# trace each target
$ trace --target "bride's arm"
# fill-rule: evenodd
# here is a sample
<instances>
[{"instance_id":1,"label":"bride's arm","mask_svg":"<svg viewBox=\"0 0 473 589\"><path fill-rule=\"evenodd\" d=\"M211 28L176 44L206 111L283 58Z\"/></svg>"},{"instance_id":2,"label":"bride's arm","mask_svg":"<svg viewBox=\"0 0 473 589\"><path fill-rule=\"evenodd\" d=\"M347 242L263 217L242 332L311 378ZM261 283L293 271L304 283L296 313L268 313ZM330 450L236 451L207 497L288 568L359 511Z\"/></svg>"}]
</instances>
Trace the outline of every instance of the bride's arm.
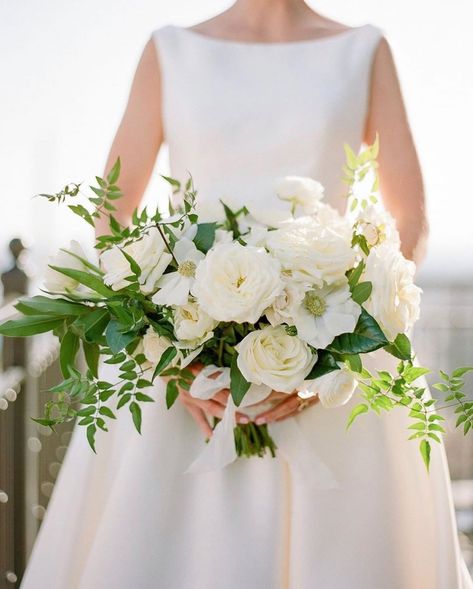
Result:
<instances>
[{"instance_id":1,"label":"bride's arm","mask_svg":"<svg viewBox=\"0 0 473 589\"><path fill-rule=\"evenodd\" d=\"M135 73L126 108L112 144L108 157L105 170L106 175L119 156L121 161L121 170L119 184L124 194L123 198L116 201L117 210L114 214L122 224L127 224L130 220L132 212L139 204L149 180L157 155L163 139L163 132L161 114L161 88L159 64L152 38L145 47ZM107 232L108 224L106 218L97 223L97 234Z\"/></svg>"},{"instance_id":2,"label":"bride's arm","mask_svg":"<svg viewBox=\"0 0 473 589\"><path fill-rule=\"evenodd\" d=\"M385 206L396 219L401 239L403 253L406 257L419 261L423 256L428 229L425 208L424 187L419 163L408 120L394 61L388 42L383 38L380 42L374 60L372 74L370 102L365 133L365 143L373 143L377 132L380 140L379 163L380 189Z\"/></svg>"}]
</instances>

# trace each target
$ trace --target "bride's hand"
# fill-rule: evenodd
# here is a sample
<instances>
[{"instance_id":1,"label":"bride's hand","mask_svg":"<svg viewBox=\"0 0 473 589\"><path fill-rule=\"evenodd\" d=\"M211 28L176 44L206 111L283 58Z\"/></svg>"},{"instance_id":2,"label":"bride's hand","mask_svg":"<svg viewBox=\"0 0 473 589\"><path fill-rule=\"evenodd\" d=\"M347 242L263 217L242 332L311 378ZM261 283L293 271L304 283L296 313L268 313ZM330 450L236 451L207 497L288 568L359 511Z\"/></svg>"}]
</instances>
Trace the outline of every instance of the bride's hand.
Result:
<instances>
[{"instance_id":1,"label":"bride's hand","mask_svg":"<svg viewBox=\"0 0 473 589\"><path fill-rule=\"evenodd\" d=\"M207 439L210 438L213 431L208 419L209 416L222 419L224 411L226 407L228 396L231 392L227 389L224 389L215 394L211 399L205 400L195 398L191 396L189 392L179 387L179 400L191 415ZM237 423L246 424L250 421L248 417L242 413L236 412L236 419ZM193 363L188 368L196 375L202 370L203 365L199 363Z\"/></svg>"},{"instance_id":2,"label":"bride's hand","mask_svg":"<svg viewBox=\"0 0 473 589\"><path fill-rule=\"evenodd\" d=\"M302 399L296 392L289 395L284 393L277 393L284 398L273 407L257 415L254 420L257 426L276 421L281 421L288 418L296 416L297 414L318 403L318 396L311 397L307 399Z\"/></svg>"}]
</instances>

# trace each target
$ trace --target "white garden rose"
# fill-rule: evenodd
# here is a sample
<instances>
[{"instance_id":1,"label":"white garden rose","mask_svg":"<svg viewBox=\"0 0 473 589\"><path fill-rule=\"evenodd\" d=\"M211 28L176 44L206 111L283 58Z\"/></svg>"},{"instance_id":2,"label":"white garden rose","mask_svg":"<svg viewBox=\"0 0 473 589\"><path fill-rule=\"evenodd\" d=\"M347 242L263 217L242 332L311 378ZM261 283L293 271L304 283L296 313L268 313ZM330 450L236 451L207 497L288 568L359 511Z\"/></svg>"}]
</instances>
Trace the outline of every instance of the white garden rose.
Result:
<instances>
[{"instance_id":1,"label":"white garden rose","mask_svg":"<svg viewBox=\"0 0 473 589\"><path fill-rule=\"evenodd\" d=\"M293 213L298 206L302 208L304 214L308 215L314 213L323 197L324 193L324 187L317 181L311 178L295 176L286 176L276 180L275 187L275 192L280 199L291 203Z\"/></svg>"},{"instance_id":2,"label":"white garden rose","mask_svg":"<svg viewBox=\"0 0 473 589\"><path fill-rule=\"evenodd\" d=\"M86 269L83 264L76 256L86 259L86 256L79 242L72 240L68 248L61 249L56 255L50 258L49 265L84 271ZM44 274L44 290L54 293L64 293L68 291L73 291L79 287L79 282L54 270L48 266Z\"/></svg>"},{"instance_id":3,"label":"white garden rose","mask_svg":"<svg viewBox=\"0 0 473 589\"><path fill-rule=\"evenodd\" d=\"M266 308L271 305L274 300L282 290L283 286L280 276L280 264L263 249L251 246L243 246L239 242L227 244L219 244L207 253L206 257L198 266L192 292L202 309L217 321L234 321L240 323L246 322L255 323L260 317Z\"/></svg>"},{"instance_id":4,"label":"white garden rose","mask_svg":"<svg viewBox=\"0 0 473 589\"><path fill-rule=\"evenodd\" d=\"M400 333L407 333L419 317L421 289L414 284L415 264L404 257L398 248L386 242L371 250L366 260L366 267L363 280L371 282L373 287L371 295L364 305L367 310L379 323L387 337L392 340Z\"/></svg>"},{"instance_id":5,"label":"white garden rose","mask_svg":"<svg viewBox=\"0 0 473 589\"><path fill-rule=\"evenodd\" d=\"M183 347L194 348L198 346L213 336L213 330L216 326L219 323L213 319L195 302L191 302L186 305L175 307L174 312L174 332Z\"/></svg>"},{"instance_id":6,"label":"white garden rose","mask_svg":"<svg viewBox=\"0 0 473 589\"><path fill-rule=\"evenodd\" d=\"M292 282L289 280L283 280L283 291L275 299L270 307L266 310L265 314L271 325L275 326L284 323L290 325L294 325L294 317L304 297L304 287L299 283Z\"/></svg>"},{"instance_id":7,"label":"white garden rose","mask_svg":"<svg viewBox=\"0 0 473 589\"><path fill-rule=\"evenodd\" d=\"M291 393L298 387L308 374L315 363L317 356L311 350L308 345L296 336L288 335L283 326L269 327L251 332L234 348L238 351L237 365L240 371L247 381L259 385L264 384L276 391Z\"/></svg>"},{"instance_id":8,"label":"white garden rose","mask_svg":"<svg viewBox=\"0 0 473 589\"><path fill-rule=\"evenodd\" d=\"M171 341L166 337L159 334L151 327L149 327L144 335L142 340L143 344L143 353L146 359L153 365L157 365L160 360L163 353L167 349L172 345Z\"/></svg>"},{"instance_id":9,"label":"white garden rose","mask_svg":"<svg viewBox=\"0 0 473 589\"><path fill-rule=\"evenodd\" d=\"M319 399L322 405L326 408L334 408L339 407L347 403L353 395L358 383L350 370L343 366L341 368L324 375L312 381L307 381L304 383L305 391L318 394Z\"/></svg>"},{"instance_id":10,"label":"white garden rose","mask_svg":"<svg viewBox=\"0 0 473 589\"><path fill-rule=\"evenodd\" d=\"M347 270L354 266L356 257L351 245L351 231L347 230L348 224L344 222L337 226L324 226L314 217L300 217L269 233L266 241L267 247L270 251L280 262L284 272L298 282L313 284L320 286L324 284L333 284L343 279Z\"/></svg>"},{"instance_id":11,"label":"white garden rose","mask_svg":"<svg viewBox=\"0 0 473 589\"><path fill-rule=\"evenodd\" d=\"M105 273L104 282L114 290L118 290L127 286L131 283L125 279L132 274L129 262L122 253L121 248L137 262L141 270L141 274L139 279L141 291L145 294L149 294L155 291L157 282L169 264L172 258L161 235L156 227L152 227L140 240L134 241L123 247L117 245L101 253L100 260Z\"/></svg>"}]
</instances>

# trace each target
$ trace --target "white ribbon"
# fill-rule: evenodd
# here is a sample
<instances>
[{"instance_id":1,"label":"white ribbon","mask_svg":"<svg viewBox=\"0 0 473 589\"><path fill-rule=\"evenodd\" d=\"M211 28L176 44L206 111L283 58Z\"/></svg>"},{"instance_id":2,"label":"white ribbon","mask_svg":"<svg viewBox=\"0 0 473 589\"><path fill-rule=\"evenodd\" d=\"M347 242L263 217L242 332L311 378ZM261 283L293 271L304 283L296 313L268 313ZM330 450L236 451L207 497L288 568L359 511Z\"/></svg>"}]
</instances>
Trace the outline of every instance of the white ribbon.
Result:
<instances>
[{"instance_id":1,"label":"white ribbon","mask_svg":"<svg viewBox=\"0 0 473 589\"><path fill-rule=\"evenodd\" d=\"M338 483L325 463L319 458L305 438L299 425L294 418L268 424L269 433L294 473L302 477L305 483L319 489L332 489L338 487ZM199 473L221 469L236 460L237 456L234 439L234 428L236 424L236 407L230 394L222 419L215 428L212 436L204 449L188 468L185 473ZM207 400L211 398L219 391L230 387L230 368L223 368L210 365L203 368L194 380L190 388L190 394L196 398ZM271 390L269 386L252 384L241 403L240 408L258 403L263 400L270 394ZM257 411L262 411L260 406Z\"/></svg>"}]
</instances>

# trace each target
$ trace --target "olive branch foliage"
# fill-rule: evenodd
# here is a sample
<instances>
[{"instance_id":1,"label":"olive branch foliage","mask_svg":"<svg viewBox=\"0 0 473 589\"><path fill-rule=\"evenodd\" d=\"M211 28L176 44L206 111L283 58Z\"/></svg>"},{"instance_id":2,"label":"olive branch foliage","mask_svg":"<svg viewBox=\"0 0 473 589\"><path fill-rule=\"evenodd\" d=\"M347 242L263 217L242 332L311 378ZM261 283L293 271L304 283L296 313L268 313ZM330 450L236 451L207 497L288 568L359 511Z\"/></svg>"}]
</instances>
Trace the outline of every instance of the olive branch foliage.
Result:
<instances>
[{"instance_id":1,"label":"olive branch foliage","mask_svg":"<svg viewBox=\"0 0 473 589\"><path fill-rule=\"evenodd\" d=\"M175 343L171 310L154 304L140 289L141 268L124 248L130 243L140 240L153 227L158 229L172 257L171 266L178 266L172 252L177 233L190 223L198 225L194 243L204 254L212 247L218 226L231 231L234 238L245 244L245 235L240 233L238 218L248 213L245 206L235 212L222 202L226 220L222 223L199 223L195 210L196 193L191 176L183 186L177 179L163 176L172 188L173 194L183 195L178 208L169 203L170 217L165 217L157 210L153 212L134 210L130 226L123 226L114 215L116 211L115 202L123 195L119 187L120 163L119 158L106 177L96 177L96 185L90 186L93 196L82 195L81 184L70 184L57 193L37 195L53 203L66 204L71 211L93 227L98 219L107 217L110 234L97 236L95 248L100 251L116 246L131 266L126 288L113 290L103 282L104 274L100 267L66 250L83 264L83 270L51 266L55 270L80 284L82 289L60 293L47 293L20 300L15 307L23 316L0 324L0 334L13 337L26 336L52 331L60 340L59 360L64 380L50 389L55 397L45 404L43 416L34 420L40 424L53 428L60 423L76 419L79 426L84 426L89 444L95 452L95 439L98 429L108 431L107 422L116 418L116 411L128 406L135 428L141 433L143 403L153 402L153 385L157 377L166 377L166 405L170 409L182 389L189 390L194 376L191 369L176 366L178 353L185 357L186 352L173 345L165 350L156 366L150 367L141 348L141 340L148 327ZM361 254L358 266L346 273L352 297L363 309L353 333L338 335L326 350L314 350L319 356L306 380L311 380L338 369L344 363L356 376L363 401L354 407L347 422L348 429L359 415L372 411L378 414L400 407L408 410L410 438L417 440L424 463L429 467L432 441L439 442L444 431L443 420L422 379L430 370L416 365L409 338L402 333L389 342L376 320L362 306L371 295L372 283L362 280L365 263ZM250 386L237 367L235 345L260 324L219 323L213 337L204 343L198 358L201 363L230 367L231 393L236 406L240 404ZM370 202L375 202L378 188L377 164L378 138L374 143L357 156L347 145L343 180L347 183L351 211L364 210ZM464 393L465 377L473 367L456 368L451 375L440 372L442 381L434 386L443 395L447 407L455 406L458 427L462 426L465 435L473 428L473 404ZM235 441L238 454L243 456L275 454L275 446L265 426L251 424L235 427ZM362 364L362 355L382 348L399 360L396 375L381 370L372 375ZM106 364L117 365L118 381L113 383L102 379L99 373L100 359ZM373 178L368 197L360 199L355 195L353 186L371 174ZM368 256L370 246L355 224L352 246ZM80 370L79 351L85 358L86 370ZM294 326L286 325L286 332L291 335L298 334Z\"/></svg>"}]
</instances>

